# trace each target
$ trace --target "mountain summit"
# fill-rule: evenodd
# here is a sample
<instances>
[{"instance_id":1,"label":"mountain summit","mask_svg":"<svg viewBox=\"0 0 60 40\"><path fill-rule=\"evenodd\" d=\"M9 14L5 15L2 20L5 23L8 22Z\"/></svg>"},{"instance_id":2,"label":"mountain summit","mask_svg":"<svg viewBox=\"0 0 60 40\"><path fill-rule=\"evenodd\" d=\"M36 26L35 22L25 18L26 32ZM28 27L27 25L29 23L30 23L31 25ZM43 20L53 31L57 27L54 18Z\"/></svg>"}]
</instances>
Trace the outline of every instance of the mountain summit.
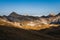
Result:
<instances>
[{"instance_id":1,"label":"mountain summit","mask_svg":"<svg viewBox=\"0 0 60 40\"><path fill-rule=\"evenodd\" d=\"M58 13L57 16L60 16L60 13Z\"/></svg>"},{"instance_id":2,"label":"mountain summit","mask_svg":"<svg viewBox=\"0 0 60 40\"><path fill-rule=\"evenodd\" d=\"M20 15L15 12L13 12L8 16L10 16L15 17Z\"/></svg>"}]
</instances>

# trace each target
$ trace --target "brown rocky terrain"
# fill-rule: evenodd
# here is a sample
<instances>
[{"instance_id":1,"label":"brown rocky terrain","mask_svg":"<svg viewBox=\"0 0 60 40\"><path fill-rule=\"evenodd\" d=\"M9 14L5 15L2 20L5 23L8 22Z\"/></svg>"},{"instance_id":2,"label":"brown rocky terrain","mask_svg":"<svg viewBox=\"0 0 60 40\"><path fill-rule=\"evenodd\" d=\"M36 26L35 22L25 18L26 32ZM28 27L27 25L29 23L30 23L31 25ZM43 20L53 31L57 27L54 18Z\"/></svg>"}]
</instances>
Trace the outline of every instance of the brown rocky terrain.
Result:
<instances>
[{"instance_id":1,"label":"brown rocky terrain","mask_svg":"<svg viewBox=\"0 0 60 40\"><path fill-rule=\"evenodd\" d=\"M56 15L52 15L50 14L47 16L35 17L37 16L32 16L20 15L14 12L11 13L11 14L7 16L5 14L4 16L0 16L0 40L60 40L60 13Z\"/></svg>"},{"instance_id":2,"label":"brown rocky terrain","mask_svg":"<svg viewBox=\"0 0 60 40\"><path fill-rule=\"evenodd\" d=\"M7 16L3 15L5 16L0 16L0 21L2 24L0 24L0 25L4 24L5 26L5 24L10 25L14 25L12 26L18 27L24 29L26 29L31 30L29 29L35 30L39 30L47 28L50 28L52 26L56 27L60 25L60 14L59 16L60 13L56 15L50 14L47 16L35 17L37 16L30 16L20 15L14 12L13 12L9 15ZM1 22L1 21L2 21L3 22Z\"/></svg>"}]
</instances>

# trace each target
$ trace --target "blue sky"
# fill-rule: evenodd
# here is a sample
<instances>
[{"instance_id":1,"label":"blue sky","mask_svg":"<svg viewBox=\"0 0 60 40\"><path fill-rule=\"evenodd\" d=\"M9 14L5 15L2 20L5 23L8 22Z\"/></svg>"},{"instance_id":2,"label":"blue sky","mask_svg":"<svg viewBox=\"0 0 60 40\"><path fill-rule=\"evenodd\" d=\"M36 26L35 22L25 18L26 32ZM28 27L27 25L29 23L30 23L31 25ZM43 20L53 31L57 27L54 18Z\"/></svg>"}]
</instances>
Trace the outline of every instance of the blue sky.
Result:
<instances>
[{"instance_id":1,"label":"blue sky","mask_svg":"<svg viewBox=\"0 0 60 40\"><path fill-rule=\"evenodd\" d=\"M0 15L9 15L10 13L14 11L15 12L19 14L25 15L23 14L35 15L39 15L39 16L43 15L47 15L52 12L56 14L60 12L60 0L0 0Z\"/></svg>"}]
</instances>

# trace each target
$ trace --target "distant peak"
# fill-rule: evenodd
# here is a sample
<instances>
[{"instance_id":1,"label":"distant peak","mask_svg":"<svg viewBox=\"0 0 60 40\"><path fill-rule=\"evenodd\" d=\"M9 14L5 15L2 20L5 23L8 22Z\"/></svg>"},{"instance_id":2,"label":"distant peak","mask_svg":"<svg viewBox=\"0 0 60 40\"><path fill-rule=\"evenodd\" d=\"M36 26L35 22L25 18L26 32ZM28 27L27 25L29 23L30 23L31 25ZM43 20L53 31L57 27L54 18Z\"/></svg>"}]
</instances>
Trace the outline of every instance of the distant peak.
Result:
<instances>
[{"instance_id":1,"label":"distant peak","mask_svg":"<svg viewBox=\"0 0 60 40\"><path fill-rule=\"evenodd\" d=\"M17 13L15 12L13 12L9 15L17 15Z\"/></svg>"},{"instance_id":2,"label":"distant peak","mask_svg":"<svg viewBox=\"0 0 60 40\"><path fill-rule=\"evenodd\" d=\"M8 16L17 16L20 15L15 12L13 12Z\"/></svg>"},{"instance_id":3,"label":"distant peak","mask_svg":"<svg viewBox=\"0 0 60 40\"><path fill-rule=\"evenodd\" d=\"M60 13L58 13L57 16L60 15Z\"/></svg>"},{"instance_id":4,"label":"distant peak","mask_svg":"<svg viewBox=\"0 0 60 40\"><path fill-rule=\"evenodd\" d=\"M53 13L51 13L47 16L55 16L55 14Z\"/></svg>"}]
</instances>

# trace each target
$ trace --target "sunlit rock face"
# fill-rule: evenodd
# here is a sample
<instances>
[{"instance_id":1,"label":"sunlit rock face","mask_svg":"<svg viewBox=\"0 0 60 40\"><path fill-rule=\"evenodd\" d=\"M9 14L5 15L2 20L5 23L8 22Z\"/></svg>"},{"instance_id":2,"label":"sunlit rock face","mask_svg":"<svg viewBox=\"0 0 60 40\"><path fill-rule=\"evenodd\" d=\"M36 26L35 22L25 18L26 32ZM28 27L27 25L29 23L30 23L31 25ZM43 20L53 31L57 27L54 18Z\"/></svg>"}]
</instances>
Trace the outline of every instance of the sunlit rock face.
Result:
<instances>
[{"instance_id":1,"label":"sunlit rock face","mask_svg":"<svg viewBox=\"0 0 60 40\"><path fill-rule=\"evenodd\" d=\"M26 25L30 26L34 26L37 25L33 22L31 22Z\"/></svg>"},{"instance_id":2,"label":"sunlit rock face","mask_svg":"<svg viewBox=\"0 0 60 40\"><path fill-rule=\"evenodd\" d=\"M44 18L40 18L40 23L43 24L48 24L48 21Z\"/></svg>"},{"instance_id":3,"label":"sunlit rock face","mask_svg":"<svg viewBox=\"0 0 60 40\"><path fill-rule=\"evenodd\" d=\"M55 19L53 19L51 23L54 24L60 24L60 16L56 17Z\"/></svg>"}]
</instances>

